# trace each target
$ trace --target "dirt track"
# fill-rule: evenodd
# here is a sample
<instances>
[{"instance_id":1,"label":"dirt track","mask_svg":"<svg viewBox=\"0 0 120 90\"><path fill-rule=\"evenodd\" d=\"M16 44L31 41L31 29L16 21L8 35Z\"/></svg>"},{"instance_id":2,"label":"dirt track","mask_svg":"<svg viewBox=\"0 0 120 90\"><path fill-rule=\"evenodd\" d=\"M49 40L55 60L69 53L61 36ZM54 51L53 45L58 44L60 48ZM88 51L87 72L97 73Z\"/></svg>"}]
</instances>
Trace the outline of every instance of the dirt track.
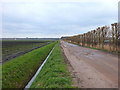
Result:
<instances>
[{"instance_id":1,"label":"dirt track","mask_svg":"<svg viewBox=\"0 0 120 90\"><path fill-rule=\"evenodd\" d=\"M95 50L87 48L82 47L72 44L62 41L61 42L61 46L63 49L64 53L68 60L68 61L71 65L73 69L72 72L72 74L74 74L76 82L78 83L74 84L79 87L86 88L117 88L118 86L118 59L117 55L113 55L109 53L98 50Z\"/></svg>"}]
</instances>

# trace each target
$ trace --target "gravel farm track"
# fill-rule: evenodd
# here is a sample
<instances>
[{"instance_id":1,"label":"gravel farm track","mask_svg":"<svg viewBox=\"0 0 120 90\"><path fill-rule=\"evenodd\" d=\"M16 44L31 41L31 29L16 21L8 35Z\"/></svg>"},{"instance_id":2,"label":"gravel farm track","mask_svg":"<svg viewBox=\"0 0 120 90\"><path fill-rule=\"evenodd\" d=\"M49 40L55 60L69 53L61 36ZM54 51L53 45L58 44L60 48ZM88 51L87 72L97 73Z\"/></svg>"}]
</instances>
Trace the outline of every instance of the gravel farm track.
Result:
<instances>
[{"instance_id":1,"label":"gravel farm track","mask_svg":"<svg viewBox=\"0 0 120 90\"><path fill-rule=\"evenodd\" d=\"M118 86L118 55L116 55L106 52L99 50L92 49L83 47L69 43L65 42L61 40L61 44L60 42L63 51L69 63L72 68L71 72L72 75L74 75L74 79L76 82L76 84L74 84L80 88L82 87L83 88L117 88ZM71 69L71 68L67 68L70 69Z\"/></svg>"}]
</instances>

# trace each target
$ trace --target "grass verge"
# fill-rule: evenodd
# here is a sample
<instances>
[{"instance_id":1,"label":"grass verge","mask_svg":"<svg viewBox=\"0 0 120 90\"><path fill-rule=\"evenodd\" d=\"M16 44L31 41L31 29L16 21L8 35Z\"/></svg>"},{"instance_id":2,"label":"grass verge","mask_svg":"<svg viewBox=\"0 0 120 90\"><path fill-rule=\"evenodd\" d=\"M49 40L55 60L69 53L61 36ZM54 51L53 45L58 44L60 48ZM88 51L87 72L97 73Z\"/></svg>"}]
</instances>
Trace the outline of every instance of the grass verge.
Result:
<instances>
[{"instance_id":1,"label":"grass verge","mask_svg":"<svg viewBox=\"0 0 120 90\"><path fill-rule=\"evenodd\" d=\"M79 46L92 49L99 50L110 53L116 54L116 52L114 51L109 51L106 49L101 49L93 47L87 46L82 46L78 44L70 42L67 43L70 43L75 44ZM120 53L120 51L117 52Z\"/></svg>"},{"instance_id":2,"label":"grass verge","mask_svg":"<svg viewBox=\"0 0 120 90\"><path fill-rule=\"evenodd\" d=\"M26 54L24 54L24 55L10 61L9 61L2 65L2 87L5 88L24 88L25 86L35 73L36 71L45 59L46 57L49 53L56 43L55 41L54 43L50 43L50 44L40 48L32 51Z\"/></svg>"},{"instance_id":3,"label":"grass verge","mask_svg":"<svg viewBox=\"0 0 120 90\"><path fill-rule=\"evenodd\" d=\"M97 50L101 50L107 52L111 52L105 49L100 49L92 47L86 46L82 46L84 47Z\"/></svg>"},{"instance_id":4,"label":"grass verge","mask_svg":"<svg viewBox=\"0 0 120 90\"><path fill-rule=\"evenodd\" d=\"M71 83L72 85L72 79L70 75L70 71L69 73L66 66L66 64L62 55L62 51L61 50L60 45L61 44L57 43L55 48L54 49L52 53L45 64L40 72L34 81L31 86L31 88L70 88L72 87Z\"/></svg>"}]
</instances>

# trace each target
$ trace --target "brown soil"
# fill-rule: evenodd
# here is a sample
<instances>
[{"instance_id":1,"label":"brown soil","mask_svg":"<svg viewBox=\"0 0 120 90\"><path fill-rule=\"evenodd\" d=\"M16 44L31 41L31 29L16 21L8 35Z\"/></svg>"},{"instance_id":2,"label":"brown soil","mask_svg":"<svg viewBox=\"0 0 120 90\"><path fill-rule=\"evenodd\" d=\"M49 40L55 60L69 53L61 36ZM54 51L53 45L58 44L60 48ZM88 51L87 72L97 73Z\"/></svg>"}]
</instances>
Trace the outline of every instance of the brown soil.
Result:
<instances>
[{"instance_id":1,"label":"brown soil","mask_svg":"<svg viewBox=\"0 0 120 90\"><path fill-rule=\"evenodd\" d=\"M38 47L35 47L26 51L20 51L16 53L13 53L9 55L4 55L2 58L2 64L8 61L18 57L19 56L23 55L30 52L34 50L42 47L49 44L49 43L42 45Z\"/></svg>"},{"instance_id":2,"label":"brown soil","mask_svg":"<svg viewBox=\"0 0 120 90\"><path fill-rule=\"evenodd\" d=\"M74 85L74 86L78 86L80 88L117 88L118 86L118 56L98 50L91 49L82 47L72 44L62 41L61 42L61 46L65 55L67 59L67 62L70 64L68 68L70 72L71 71L72 71L71 73L75 82ZM70 67L71 65L71 69Z\"/></svg>"}]
</instances>

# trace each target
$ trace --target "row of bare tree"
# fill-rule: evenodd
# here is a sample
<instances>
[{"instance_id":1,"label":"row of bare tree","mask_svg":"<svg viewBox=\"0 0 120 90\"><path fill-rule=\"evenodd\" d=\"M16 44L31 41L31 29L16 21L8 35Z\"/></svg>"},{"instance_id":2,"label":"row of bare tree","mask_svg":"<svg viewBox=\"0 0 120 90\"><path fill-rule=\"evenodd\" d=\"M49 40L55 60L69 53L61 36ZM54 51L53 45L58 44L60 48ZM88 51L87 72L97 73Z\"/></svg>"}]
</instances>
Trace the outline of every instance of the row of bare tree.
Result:
<instances>
[{"instance_id":1,"label":"row of bare tree","mask_svg":"<svg viewBox=\"0 0 120 90\"><path fill-rule=\"evenodd\" d=\"M73 44L78 44L82 46L86 46L100 49L105 49L111 51L115 51L117 52L119 48L118 45L119 41L118 38L119 40L118 29L118 23L113 23L115 24L111 24L111 27L107 26L99 27L95 30L92 30L86 33L74 36L68 37L62 37L62 39L68 42L75 43Z\"/></svg>"}]
</instances>

